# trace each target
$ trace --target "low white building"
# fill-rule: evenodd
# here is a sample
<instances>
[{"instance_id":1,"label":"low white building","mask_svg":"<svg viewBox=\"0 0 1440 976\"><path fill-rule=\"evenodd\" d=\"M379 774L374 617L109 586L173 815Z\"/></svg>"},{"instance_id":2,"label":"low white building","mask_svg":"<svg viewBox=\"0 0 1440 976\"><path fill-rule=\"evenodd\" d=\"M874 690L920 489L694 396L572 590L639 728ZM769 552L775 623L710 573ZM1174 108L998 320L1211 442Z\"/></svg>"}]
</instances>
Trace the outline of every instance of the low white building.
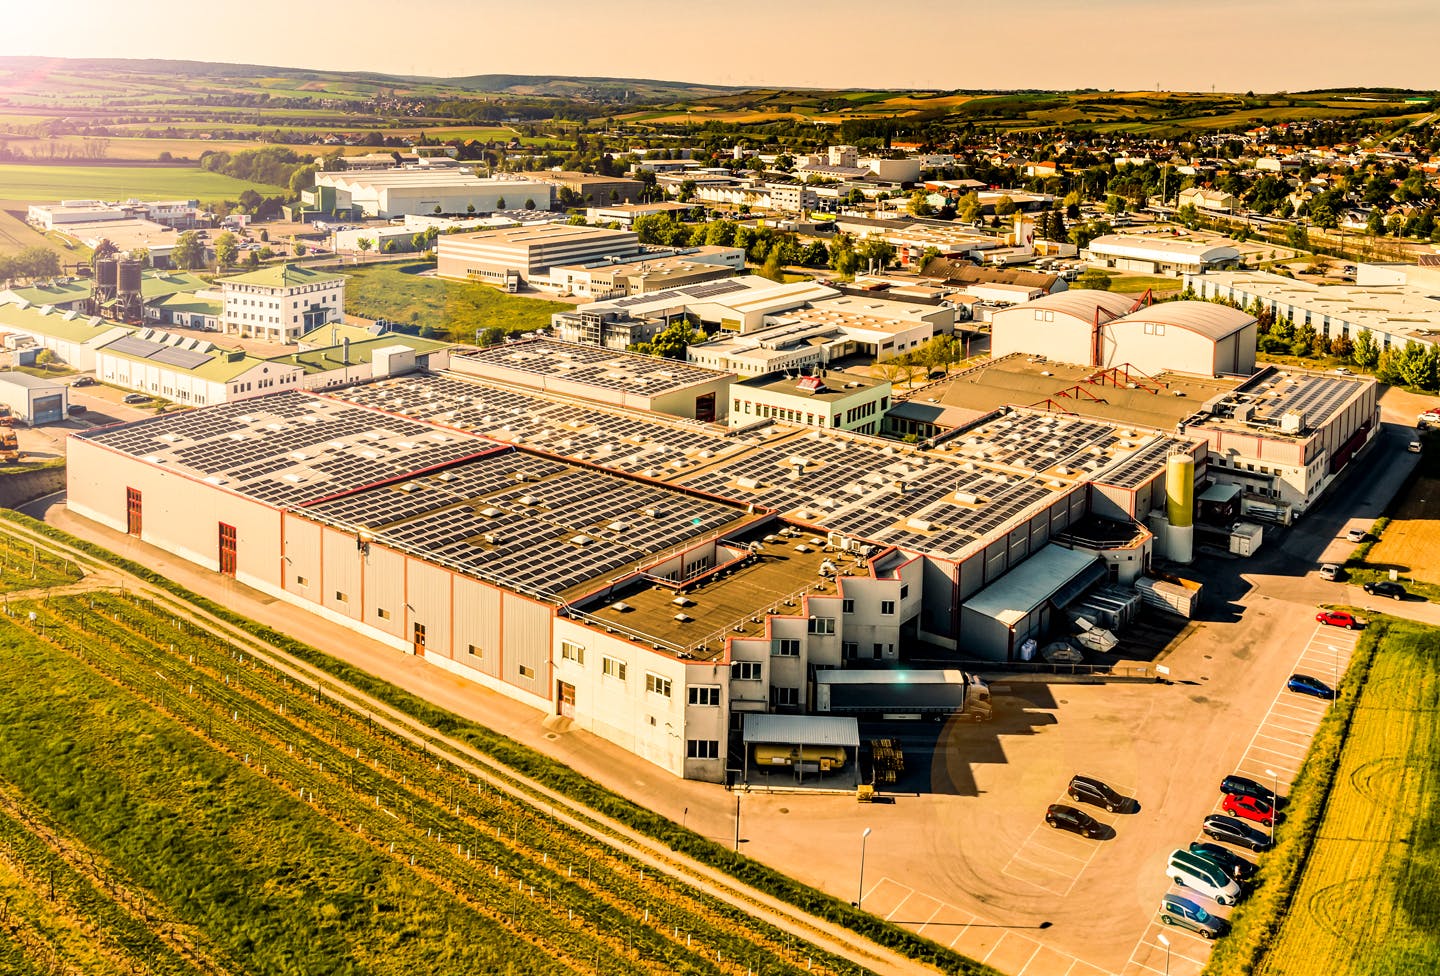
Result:
<instances>
[{"instance_id":1,"label":"low white building","mask_svg":"<svg viewBox=\"0 0 1440 976\"><path fill-rule=\"evenodd\" d=\"M413 214L489 212L510 207L540 210L551 210L553 199L552 187L548 184L525 180L483 179L470 168L447 165L421 165L382 170L322 172L316 174L316 187L331 187L335 192L337 209L358 208L365 216L386 218Z\"/></svg>"},{"instance_id":2,"label":"low white building","mask_svg":"<svg viewBox=\"0 0 1440 976\"><path fill-rule=\"evenodd\" d=\"M26 336L42 348L50 350L62 363L81 371L94 370L96 363L96 350L114 339L132 332L131 328L97 316L87 316L73 310L62 311L48 306L34 306L25 301L0 305L0 331Z\"/></svg>"},{"instance_id":3,"label":"low white building","mask_svg":"<svg viewBox=\"0 0 1440 976\"><path fill-rule=\"evenodd\" d=\"M1094 267L1148 274L1178 275L1234 267L1240 263L1240 252L1233 242L1222 240L1203 240L1173 237L1130 235L1104 235L1093 239L1081 255L1082 260Z\"/></svg>"},{"instance_id":4,"label":"low white building","mask_svg":"<svg viewBox=\"0 0 1440 976\"><path fill-rule=\"evenodd\" d=\"M68 387L61 383L19 372L0 372L0 402L9 407L14 415L26 424L37 425L60 422L65 419L68 406Z\"/></svg>"},{"instance_id":5,"label":"low white building","mask_svg":"<svg viewBox=\"0 0 1440 976\"><path fill-rule=\"evenodd\" d=\"M876 435L891 401L891 383L860 375L820 370L811 375L758 377L731 384L730 427L745 427L759 420L772 419L806 426L853 431Z\"/></svg>"},{"instance_id":6,"label":"low white building","mask_svg":"<svg viewBox=\"0 0 1440 976\"><path fill-rule=\"evenodd\" d=\"M117 337L95 351L95 375L100 381L188 406L203 406L299 388L305 371L301 366L256 358L240 350L223 349L207 341L146 328L134 334Z\"/></svg>"},{"instance_id":7,"label":"low white building","mask_svg":"<svg viewBox=\"0 0 1440 976\"><path fill-rule=\"evenodd\" d=\"M634 232L566 224L539 225L442 236L436 242L437 274L443 277L477 281L513 291L525 287L557 291L565 286L552 280L552 268L612 260L628 260L641 257L645 252Z\"/></svg>"},{"instance_id":8,"label":"low white building","mask_svg":"<svg viewBox=\"0 0 1440 976\"><path fill-rule=\"evenodd\" d=\"M294 265L280 265L219 280L224 308L222 324L223 331L283 343L293 342L301 335L329 322L343 320L345 280L343 276Z\"/></svg>"}]
</instances>

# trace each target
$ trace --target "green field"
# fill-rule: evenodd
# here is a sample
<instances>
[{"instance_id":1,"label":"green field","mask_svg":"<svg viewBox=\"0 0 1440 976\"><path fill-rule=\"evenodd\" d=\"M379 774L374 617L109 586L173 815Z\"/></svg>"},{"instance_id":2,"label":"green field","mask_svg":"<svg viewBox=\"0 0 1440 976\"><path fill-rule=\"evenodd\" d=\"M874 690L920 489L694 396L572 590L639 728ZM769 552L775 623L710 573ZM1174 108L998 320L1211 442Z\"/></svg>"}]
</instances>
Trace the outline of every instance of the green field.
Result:
<instances>
[{"instance_id":1,"label":"green field","mask_svg":"<svg viewBox=\"0 0 1440 976\"><path fill-rule=\"evenodd\" d=\"M1359 698L1326 809L1295 897L1259 973L1281 976L1403 976L1436 971L1440 963L1440 843L1440 631L1393 619L1378 645L1364 689Z\"/></svg>"},{"instance_id":2,"label":"green field","mask_svg":"<svg viewBox=\"0 0 1440 976\"><path fill-rule=\"evenodd\" d=\"M1100 269L1092 269L1085 274L1108 276L1111 291L1126 294L1141 294L1147 290L1151 290L1156 298L1167 297L1180 291L1184 282L1180 278L1163 276L1139 275L1122 275ZM1080 278L1069 287L1083 289L1091 286Z\"/></svg>"},{"instance_id":3,"label":"green field","mask_svg":"<svg viewBox=\"0 0 1440 976\"><path fill-rule=\"evenodd\" d=\"M343 270L349 278L346 289L347 312L368 318L385 318L391 321L429 327L456 341L473 342L477 331L494 327L513 332L525 332L548 326L553 313L573 308L566 303L506 294L488 286L421 276L415 273L433 267L425 262L399 265L381 265Z\"/></svg>"},{"instance_id":4,"label":"green field","mask_svg":"<svg viewBox=\"0 0 1440 976\"><path fill-rule=\"evenodd\" d=\"M243 190L250 189L269 195L279 193L281 188L248 182L194 168L126 166L81 166L0 164L0 199L36 202L94 198L113 200L134 197L144 199L197 199L201 200L236 199Z\"/></svg>"}]
</instances>

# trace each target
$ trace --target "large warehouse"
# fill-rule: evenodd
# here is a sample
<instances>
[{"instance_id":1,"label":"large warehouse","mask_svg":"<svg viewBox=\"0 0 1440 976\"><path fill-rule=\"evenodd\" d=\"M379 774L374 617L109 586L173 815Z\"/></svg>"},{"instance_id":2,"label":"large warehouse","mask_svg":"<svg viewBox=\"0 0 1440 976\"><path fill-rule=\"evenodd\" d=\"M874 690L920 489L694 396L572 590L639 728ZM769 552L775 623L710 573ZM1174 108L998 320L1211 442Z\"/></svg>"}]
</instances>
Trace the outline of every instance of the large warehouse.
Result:
<instances>
[{"instance_id":1,"label":"large warehouse","mask_svg":"<svg viewBox=\"0 0 1440 976\"><path fill-rule=\"evenodd\" d=\"M469 167L422 166L381 170L322 172L316 174L316 187L331 187L335 192L335 210L357 208L367 217L389 218L415 214L492 212L510 207L545 211L551 208L553 193L550 184L519 180L481 179Z\"/></svg>"},{"instance_id":2,"label":"large warehouse","mask_svg":"<svg viewBox=\"0 0 1440 976\"><path fill-rule=\"evenodd\" d=\"M719 781L730 767L732 715L744 711L803 713L813 708L813 670L861 660L904 661L919 641L958 660L1010 660L1062 618L1061 608L1104 579L1130 584L1147 568L1171 457L1179 455L1187 479L1203 477L1203 442L1138 427L1015 409L992 411L934 450L770 420L734 429L593 402L606 388L578 382L561 396L547 380L522 389L490 378L420 373L349 387L332 394L282 393L74 435L67 480L70 509L598 734L678 776ZM1045 592L1018 593L1003 581L1038 557L1028 571Z\"/></svg>"},{"instance_id":3,"label":"large warehouse","mask_svg":"<svg viewBox=\"0 0 1440 976\"><path fill-rule=\"evenodd\" d=\"M1224 240L1202 240L1156 236L1124 235L1104 235L1093 239L1081 253L1082 259L1091 266L1147 274L1179 275L1233 267L1240 263L1240 251L1231 242Z\"/></svg>"},{"instance_id":4,"label":"large warehouse","mask_svg":"<svg viewBox=\"0 0 1440 976\"><path fill-rule=\"evenodd\" d=\"M1165 302L1144 307L1127 297L1094 290L1070 290L992 313L992 355L997 358L1016 353L1039 356L1082 366L1114 367L1127 366L1146 374L1171 371L1210 375L1248 375L1254 371L1257 334L1257 320L1247 313L1218 303L1195 301Z\"/></svg>"},{"instance_id":5,"label":"large warehouse","mask_svg":"<svg viewBox=\"0 0 1440 976\"><path fill-rule=\"evenodd\" d=\"M443 277L479 281L512 291L526 287L559 290L564 286L564 276L559 274L552 282L552 269L604 260L640 258L645 252L634 232L575 225L550 223L440 236L436 243L437 274Z\"/></svg>"}]
</instances>

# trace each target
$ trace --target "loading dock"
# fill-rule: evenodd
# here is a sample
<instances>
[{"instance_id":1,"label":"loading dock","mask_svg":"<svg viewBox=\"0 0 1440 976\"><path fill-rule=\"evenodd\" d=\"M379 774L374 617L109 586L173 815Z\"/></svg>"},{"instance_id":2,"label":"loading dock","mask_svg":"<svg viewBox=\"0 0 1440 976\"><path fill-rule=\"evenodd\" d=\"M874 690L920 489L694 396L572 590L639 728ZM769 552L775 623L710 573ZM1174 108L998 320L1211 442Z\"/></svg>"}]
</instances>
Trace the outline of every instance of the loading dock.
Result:
<instances>
[{"instance_id":1,"label":"loading dock","mask_svg":"<svg viewBox=\"0 0 1440 976\"><path fill-rule=\"evenodd\" d=\"M857 720L851 717L787 715L750 712L744 716L743 738L745 759L741 780L748 789L818 789L853 792L859 784L859 733Z\"/></svg>"}]
</instances>

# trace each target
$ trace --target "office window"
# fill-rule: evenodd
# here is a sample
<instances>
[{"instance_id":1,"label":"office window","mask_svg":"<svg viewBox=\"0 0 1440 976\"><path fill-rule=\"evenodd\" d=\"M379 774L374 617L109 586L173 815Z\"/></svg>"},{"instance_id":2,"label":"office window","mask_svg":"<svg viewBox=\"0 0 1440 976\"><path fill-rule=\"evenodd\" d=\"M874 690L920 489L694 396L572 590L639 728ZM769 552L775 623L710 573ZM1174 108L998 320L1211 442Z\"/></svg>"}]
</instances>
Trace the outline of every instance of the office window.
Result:
<instances>
[{"instance_id":1,"label":"office window","mask_svg":"<svg viewBox=\"0 0 1440 976\"><path fill-rule=\"evenodd\" d=\"M524 678L533 678L535 674L534 668L524 665L518 665L518 671L519 675Z\"/></svg>"},{"instance_id":2,"label":"office window","mask_svg":"<svg viewBox=\"0 0 1440 976\"><path fill-rule=\"evenodd\" d=\"M757 681L762 679L762 667L761 662L736 661L731 664L731 678L737 680L750 680Z\"/></svg>"},{"instance_id":3,"label":"office window","mask_svg":"<svg viewBox=\"0 0 1440 976\"><path fill-rule=\"evenodd\" d=\"M855 601L852 599L844 599L842 603L842 612L847 614L854 613L855 609Z\"/></svg>"},{"instance_id":4,"label":"office window","mask_svg":"<svg viewBox=\"0 0 1440 976\"><path fill-rule=\"evenodd\" d=\"M826 617L811 617L808 622L808 631L810 634L825 635L833 635L835 632L835 622L834 618Z\"/></svg>"},{"instance_id":5,"label":"office window","mask_svg":"<svg viewBox=\"0 0 1440 976\"><path fill-rule=\"evenodd\" d=\"M880 607L880 612L884 615L893 615L895 612L895 601L882 601Z\"/></svg>"},{"instance_id":6,"label":"office window","mask_svg":"<svg viewBox=\"0 0 1440 976\"><path fill-rule=\"evenodd\" d=\"M336 591L335 596L335 601L343 603L348 603L348 594L341 591Z\"/></svg>"},{"instance_id":7,"label":"office window","mask_svg":"<svg viewBox=\"0 0 1440 976\"><path fill-rule=\"evenodd\" d=\"M377 616L381 619L387 620L391 619L391 612L382 608L376 608Z\"/></svg>"},{"instance_id":8,"label":"office window","mask_svg":"<svg viewBox=\"0 0 1440 976\"><path fill-rule=\"evenodd\" d=\"M719 740L687 740L687 759L718 759L719 749Z\"/></svg>"},{"instance_id":9,"label":"office window","mask_svg":"<svg viewBox=\"0 0 1440 976\"><path fill-rule=\"evenodd\" d=\"M772 647L772 654L776 656L789 656L794 657L799 655L800 649L800 643L799 639L783 638L775 641Z\"/></svg>"},{"instance_id":10,"label":"office window","mask_svg":"<svg viewBox=\"0 0 1440 976\"><path fill-rule=\"evenodd\" d=\"M297 585L302 586L308 586L309 584L308 578L304 576L297 575L295 579Z\"/></svg>"},{"instance_id":11,"label":"office window","mask_svg":"<svg viewBox=\"0 0 1440 976\"><path fill-rule=\"evenodd\" d=\"M467 652L468 656L478 659L483 659L483 650L476 645L472 644L467 644Z\"/></svg>"},{"instance_id":12,"label":"office window","mask_svg":"<svg viewBox=\"0 0 1440 976\"><path fill-rule=\"evenodd\" d=\"M720 706L720 686L694 686L689 689L689 704L700 706Z\"/></svg>"},{"instance_id":13,"label":"office window","mask_svg":"<svg viewBox=\"0 0 1440 976\"><path fill-rule=\"evenodd\" d=\"M671 680L654 674L646 672L646 691L652 693L666 697L671 697Z\"/></svg>"},{"instance_id":14,"label":"office window","mask_svg":"<svg viewBox=\"0 0 1440 976\"><path fill-rule=\"evenodd\" d=\"M617 679L622 682L626 680L627 674L627 665L624 661L606 656L602 659L602 672L605 676Z\"/></svg>"},{"instance_id":15,"label":"office window","mask_svg":"<svg viewBox=\"0 0 1440 976\"><path fill-rule=\"evenodd\" d=\"M842 642L842 656L846 659L854 659L858 657L858 642Z\"/></svg>"},{"instance_id":16,"label":"office window","mask_svg":"<svg viewBox=\"0 0 1440 976\"><path fill-rule=\"evenodd\" d=\"M770 690L770 703L772 707L797 707L799 703L799 687L773 686Z\"/></svg>"},{"instance_id":17,"label":"office window","mask_svg":"<svg viewBox=\"0 0 1440 976\"><path fill-rule=\"evenodd\" d=\"M908 584L904 584L901 588L900 593L900 597L902 600L908 597L910 588Z\"/></svg>"},{"instance_id":18,"label":"office window","mask_svg":"<svg viewBox=\"0 0 1440 976\"><path fill-rule=\"evenodd\" d=\"M585 649L582 645L569 641L561 641L561 656L563 660L571 661L580 665L584 665L584 655Z\"/></svg>"}]
</instances>

